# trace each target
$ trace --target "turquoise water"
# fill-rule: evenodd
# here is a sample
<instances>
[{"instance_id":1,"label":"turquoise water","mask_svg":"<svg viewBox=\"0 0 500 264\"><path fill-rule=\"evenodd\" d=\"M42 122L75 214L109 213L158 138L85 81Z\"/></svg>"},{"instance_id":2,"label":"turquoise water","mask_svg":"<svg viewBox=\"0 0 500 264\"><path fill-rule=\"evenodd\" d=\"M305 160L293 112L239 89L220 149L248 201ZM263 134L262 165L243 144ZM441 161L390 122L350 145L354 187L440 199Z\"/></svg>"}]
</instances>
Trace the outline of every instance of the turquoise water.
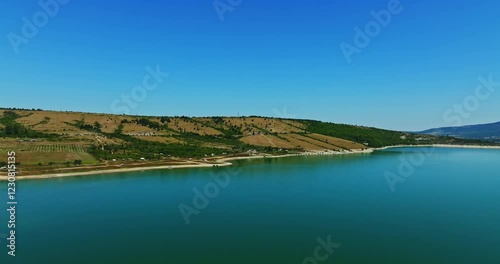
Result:
<instances>
[{"instance_id":1,"label":"turquoise water","mask_svg":"<svg viewBox=\"0 0 500 264\"><path fill-rule=\"evenodd\" d=\"M307 157L239 161L235 169L221 168L154 171L18 182L17 235L16 258L8 257L4 238L1 243L0 263L270 263L500 263L500 150L438 148L423 155L423 160L418 160L415 154L424 148L398 148L362 155ZM405 182L397 182L392 191L384 175L389 171L400 177L398 169L405 160L418 164L403 171ZM205 186L209 186L208 205L201 203L200 211L193 205L194 187L203 192ZM197 213L190 216L188 225L178 207L181 203L192 207ZM229 180L221 176L221 187L216 188L212 175L230 174ZM0 233L6 233L7 213L1 213ZM328 241L328 236L334 246L324 249L319 241ZM6 182L1 182L0 193L6 193ZM6 207L6 195L0 195L0 201Z\"/></svg>"}]
</instances>

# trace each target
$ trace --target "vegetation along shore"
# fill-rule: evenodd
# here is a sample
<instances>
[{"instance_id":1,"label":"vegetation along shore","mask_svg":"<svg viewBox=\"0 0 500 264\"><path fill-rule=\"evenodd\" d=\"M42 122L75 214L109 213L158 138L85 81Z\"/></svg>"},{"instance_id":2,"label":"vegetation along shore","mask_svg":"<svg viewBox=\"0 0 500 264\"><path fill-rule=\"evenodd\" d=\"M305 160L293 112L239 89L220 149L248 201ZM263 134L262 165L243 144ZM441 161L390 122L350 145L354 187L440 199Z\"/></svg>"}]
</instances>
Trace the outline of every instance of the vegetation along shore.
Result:
<instances>
[{"instance_id":1,"label":"vegetation along shore","mask_svg":"<svg viewBox=\"0 0 500 264\"><path fill-rule=\"evenodd\" d=\"M98 174L151 169L175 169L180 168L226 166L230 165L229 161L237 159L286 157L296 155L331 155L361 153L368 153L374 150L394 146L431 146L499 148L498 144L486 141L455 138L447 136L424 135L360 126L330 123L312 120L275 118L255 116L233 117L138 116L20 109L0 109L0 156L12 151L16 152L18 179L27 179ZM0 158L0 180L6 180L6 162Z\"/></svg>"}]
</instances>

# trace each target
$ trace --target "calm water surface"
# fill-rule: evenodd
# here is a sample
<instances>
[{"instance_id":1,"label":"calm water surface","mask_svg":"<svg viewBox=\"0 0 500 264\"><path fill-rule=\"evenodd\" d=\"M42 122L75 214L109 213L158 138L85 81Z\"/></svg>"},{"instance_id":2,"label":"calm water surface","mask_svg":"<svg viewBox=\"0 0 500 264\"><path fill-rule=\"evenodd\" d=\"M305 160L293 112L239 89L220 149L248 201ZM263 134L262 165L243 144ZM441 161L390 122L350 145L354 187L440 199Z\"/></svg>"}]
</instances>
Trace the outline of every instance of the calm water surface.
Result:
<instances>
[{"instance_id":1,"label":"calm water surface","mask_svg":"<svg viewBox=\"0 0 500 264\"><path fill-rule=\"evenodd\" d=\"M241 170L230 177L229 184L214 194L205 208L198 210L193 204L194 188L203 192L205 186L214 187L211 174L227 173L227 168L173 170L26 181L18 181L17 236L17 256L13 258L7 255L6 241L2 237L0 257L1 263L205 263L287 263L500 263L500 150L437 148L423 159L415 154L424 148L397 148L364 155L309 157L238 161L237 165ZM397 182L393 193L384 175L388 172L399 175L399 166L403 166L404 182ZM181 202L197 211L186 223L179 209ZM327 241L329 236L332 243L340 245L332 251L323 250L319 241ZM0 201L6 209L6 183L2 181L0 189ZM0 233L7 233L7 213L1 213ZM313 259L318 247L320 260ZM409 168L405 160L418 165Z\"/></svg>"}]
</instances>

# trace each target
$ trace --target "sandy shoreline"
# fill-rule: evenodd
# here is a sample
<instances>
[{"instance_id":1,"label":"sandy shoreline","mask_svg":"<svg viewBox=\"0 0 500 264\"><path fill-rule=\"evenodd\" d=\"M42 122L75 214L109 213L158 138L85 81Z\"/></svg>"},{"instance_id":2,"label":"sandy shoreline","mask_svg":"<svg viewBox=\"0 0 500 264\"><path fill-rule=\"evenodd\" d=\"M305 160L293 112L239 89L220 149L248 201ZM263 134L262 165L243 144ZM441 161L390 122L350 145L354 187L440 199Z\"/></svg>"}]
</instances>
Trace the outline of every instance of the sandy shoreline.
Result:
<instances>
[{"instance_id":1,"label":"sandy shoreline","mask_svg":"<svg viewBox=\"0 0 500 264\"><path fill-rule=\"evenodd\" d=\"M233 164L225 162L224 163L210 164L202 164L180 165L167 165L144 167L121 168L119 169L95 170L82 172L54 173L35 175L17 176L16 180L41 179L51 178L66 177L73 177L93 175L106 174L118 173L125 172L144 171L149 170L165 170L170 169L193 168L205 168L217 166L219 167L224 166L229 166ZM7 181L7 176L0 176L0 181Z\"/></svg>"},{"instance_id":2,"label":"sandy shoreline","mask_svg":"<svg viewBox=\"0 0 500 264\"><path fill-rule=\"evenodd\" d=\"M20 175L16 177L16 180L45 179L49 178L72 177L76 177L92 175L109 174L116 173L140 171L176 169L189 168L204 168L230 166L233 165L230 161L237 160L257 159L268 158L280 158L298 156L307 156L330 155L342 155L349 154L370 153L374 151L371 149L367 149L365 150L357 150L337 152L331 151L326 152L324 151L309 151L295 154L275 155L266 154L249 156L231 157L226 157L215 160L218 163L207 164L209 163L204 163L180 165L167 165L143 167L122 168L116 169L92 170L81 172L67 172L57 173L57 172L45 174L33 175ZM0 181L7 181L7 176L0 176Z\"/></svg>"},{"instance_id":3,"label":"sandy shoreline","mask_svg":"<svg viewBox=\"0 0 500 264\"><path fill-rule=\"evenodd\" d=\"M229 157L221 158L216 160L217 163L210 164L206 163L180 165L167 165L144 167L121 168L117 169L99 170L94 170L81 172L54 173L35 175L17 176L15 180L43 179L65 177L76 177L92 175L108 174L126 172L173 169L192 168L204 168L229 166L234 165L229 161L238 160L272 158L279 158L299 156L311 156L334 155L365 154L373 153L373 151L393 148L410 147L427 147L450 148L463 148L486 149L500 149L500 146L484 146L462 145L455 145L435 144L433 145L397 145L378 148L370 148L361 150L341 151L309 151L295 154L275 155L265 154L261 155L234 157ZM7 176L0 176L0 181L7 181Z\"/></svg>"}]
</instances>

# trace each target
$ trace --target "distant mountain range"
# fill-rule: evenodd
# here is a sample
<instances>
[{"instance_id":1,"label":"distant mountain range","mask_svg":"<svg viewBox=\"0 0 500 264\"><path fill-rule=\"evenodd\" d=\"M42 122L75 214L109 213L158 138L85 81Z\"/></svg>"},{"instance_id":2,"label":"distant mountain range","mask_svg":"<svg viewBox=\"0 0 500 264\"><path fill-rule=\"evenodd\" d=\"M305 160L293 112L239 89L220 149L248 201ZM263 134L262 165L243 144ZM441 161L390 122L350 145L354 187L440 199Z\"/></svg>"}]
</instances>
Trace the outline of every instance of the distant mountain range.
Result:
<instances>
[{"instance_id":1,"label":"distant mountain range","mask_svg":"<svg viewBox=\"0 0 500 264\"><path fill-rule=\"evenodd\" d=\"M457 127L448 127L436 128L423 131L416 133L420 134L424 134L440 136L450 136L459 138L470 139L476 139L487 140L491 141L500 142L500 122L495 123L485 124L463 126Z\"/></svg>"}]
</instances>

